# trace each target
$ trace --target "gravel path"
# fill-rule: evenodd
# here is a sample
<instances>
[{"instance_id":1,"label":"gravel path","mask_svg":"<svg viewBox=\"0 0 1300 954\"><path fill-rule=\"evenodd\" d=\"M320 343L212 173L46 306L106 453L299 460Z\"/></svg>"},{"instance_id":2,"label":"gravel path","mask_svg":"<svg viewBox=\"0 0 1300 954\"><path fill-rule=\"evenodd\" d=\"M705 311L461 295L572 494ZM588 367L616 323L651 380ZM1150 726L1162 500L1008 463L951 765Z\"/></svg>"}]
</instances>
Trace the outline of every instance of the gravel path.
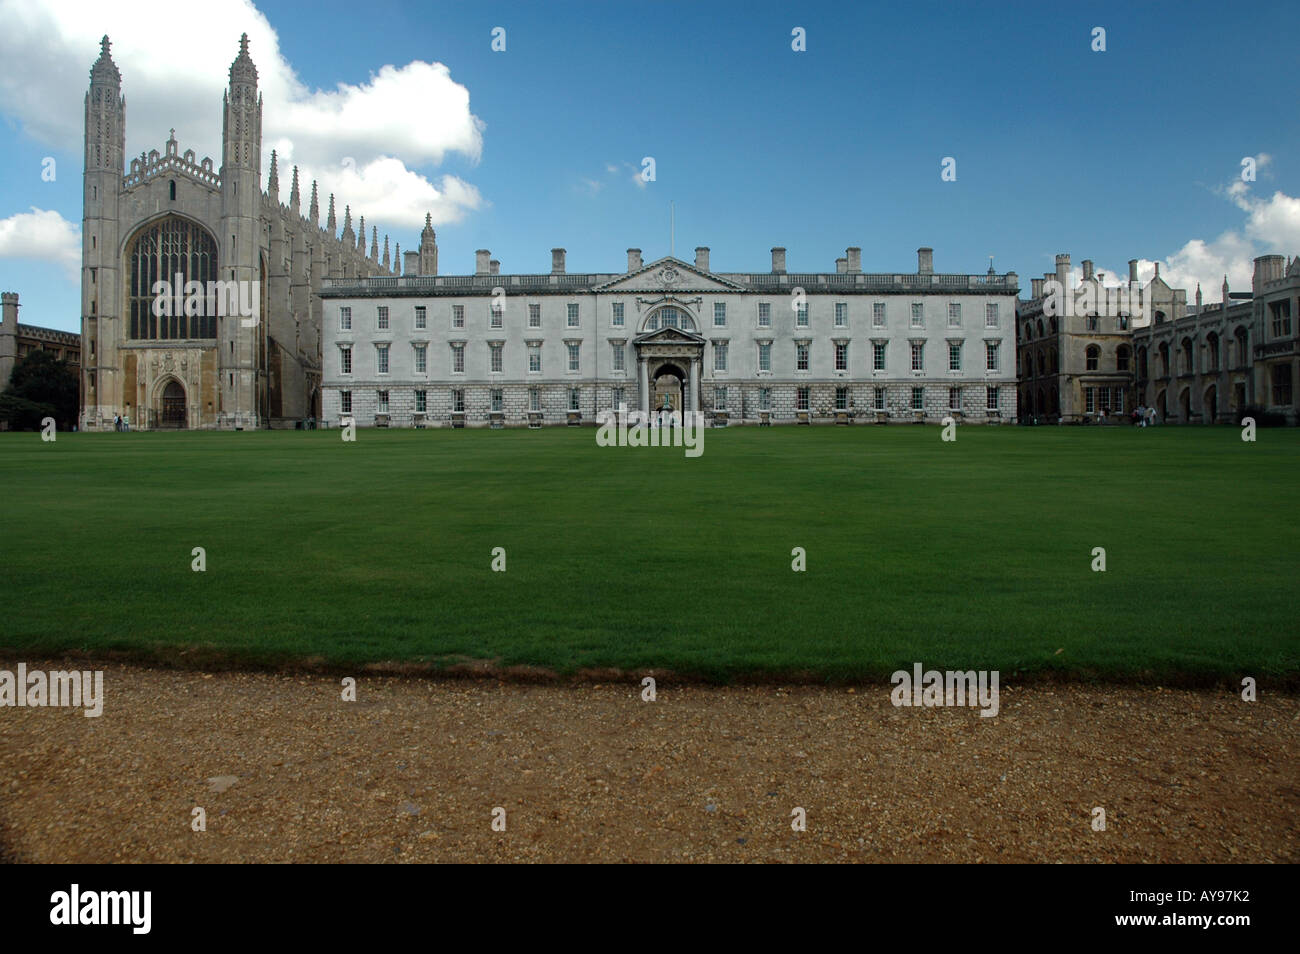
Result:
<instances>
[{"instance_id":1,"label":"gravel path","mask_svg":"<svg viewBox=\"0 0 1300 954\"><path fill-rule=\"evenodd\" d=\"M1300 698L1263 691L1259 702L1246 704L1231 692L1048 686L1003 689L999 716L980 719L977 709L895 709L885 685L850 688L658 686L657 701L644 702L636 682L550 685L362 676L356 702L343 702L336 676L157 671L113 664L104 671L104 716L86 719L78 710L0 708L0 855L35 862L734 861L1294 862L1300 859ZM207 831L190 830L195 806L206 810ZM807 831L790 828L795 807L806 809ZM1106 831L1091 829L1095 806L1106 808ZM492 811L505 808L506 831L492 830ZM32 668L64 669L68 664L28 662Z\"/></svg>"}]
</instances>

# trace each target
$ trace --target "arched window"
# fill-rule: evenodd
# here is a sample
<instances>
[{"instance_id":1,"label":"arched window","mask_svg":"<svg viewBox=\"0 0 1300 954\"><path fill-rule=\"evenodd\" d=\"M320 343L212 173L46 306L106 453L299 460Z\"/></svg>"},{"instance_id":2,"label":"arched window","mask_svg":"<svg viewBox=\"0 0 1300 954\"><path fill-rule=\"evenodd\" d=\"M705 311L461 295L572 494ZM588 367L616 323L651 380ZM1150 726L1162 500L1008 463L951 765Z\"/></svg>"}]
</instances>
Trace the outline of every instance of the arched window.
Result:
<instances>
[{"instance_id":1,"label":"arched window","mask_svg":"<svg viewBox=\"0 0 1300 954\"><path fill-rule=\"evenodd\" d=\"M176 185L175 180L169 180L169 198L172 202L176 200Z\"/></svg>"},{"instance_id":2,"label":"arched window","mask_svg":"<svg viewBox=\"0 0 1300 954\"><path fill-rule=\"evenodd\" d=\"M1046 362L1044 353L1041 349L1037 354L1037 358L1038 372L1039 376L1045 376L1046 372Z\"/></svg>"},{"instance_id":3,"label":"arched window","mask_svg":"<svg viewBox=\"0 0 1300 954\"><path fill-rule=\"evenodd\" d=\"M1138 379L1145 380L1149 377L1148 370L1148 350L1145 346L1138 349Z\"/></svg>"},{"instance_id":4,"label":"arched window","mask_svg":"<svg viewBox=\"0 0 1300 954\"><path fill-rule=\"evenodd\" d=\"M1037 336L1041 338L1044 334L1044 327L1041 317L1037 322Z\"/></svg>"},{"instance_id":5,"label":"arched window","mask_svg":"<svg viewBox=\"0 0 1300 954\"><path fill-rule=\"evenodd\" d=\"M1049 352L1049 369L1051 373L1057 373L1059 370L1059 357L1057 348L1054 345Z\"/></svg>"},{"instance_id":6,"label":"arched window","mask_svg":"<svg viewBox=\"0 0 1300 954\"><path fill-rule=\"evenodd\" d=\"M1168 342L1161 342L1158 348L1158 354L1160 361L1160 367L1161 377L1168 377L1170 369L1169 358L1169 347Z\"/></svg>"},{"instance_id":7,"label":"arched window","mask_svg":"<svg viewBox=\"0 0 1300 954\"><path fill-rule=\"evenodd\" d=\"M672 307L664 307L649 315L644 323L642 331L653 331L662 328L678 328L689 331L696 331L695 322L685 311Z\"/></svg>"},{"instance_id":8,"label":"arched window","mask_svg":"<svg viewBox=\"0 0 1300 954\"><path fill-rule=\"evenodd\" d=\"M1116 367L1117 371L1126 372L1129 370L1130 358L1130 348L1126 345L1120 345L1116 352Z\"/></svg>"},{"instance_id":9,"label":"arched window","mask_svg":"<svg viewBox=\"0 0 1300 954\"><path fill-rule=\"evenodd\" d=\"M1099 362L1100 348L1096 345L1089 345L1085 351L1086 361L1085 370L1090 371L1094 371L1098 370Z\"/></svg>"},{"instance_id":10,"label":"arched window","mask_svg":"<svg viewBox=\"0 0 1300 954\"><path fill-rule=\"evenodd\" d=\"M193 281L201 282L206 290L208 281L216 281L218 276L216 244L207 231L195 223L172 215L146 227L138 233L128 246L126 256L129 332L131 339L154 340L216 337L216 309L205 295L203 315L186 316L184 306L184 284ZM153 308L156 297L153 286L160 281L171 283L173 298L168 304L169 315L155 316ZM181 287L174 287L179 274Z\"/></svg>"},{"instance_id":11,"label":"arched window","mask_svg":"<svg viewBox=\"0 0 1300 954\"><path fill-rule=\"evenodd\" d=\"M1191 374L1195 373L1195 357L1194 346L1190 338L1184 338L1181 343L1182 361L1182 373L1187 374Z\"/></svg>"},{"instance_id":12,"label":"arched window","mask_svg":"<svg viewBox=\"0 0 1300 954\"><path fill-rule=\"evenodd\" d=\"M1054 316L1050 321L1050 333L1054 335L1058 333L1059 325L1058 318Z\"/></svg>"}]
</instances>

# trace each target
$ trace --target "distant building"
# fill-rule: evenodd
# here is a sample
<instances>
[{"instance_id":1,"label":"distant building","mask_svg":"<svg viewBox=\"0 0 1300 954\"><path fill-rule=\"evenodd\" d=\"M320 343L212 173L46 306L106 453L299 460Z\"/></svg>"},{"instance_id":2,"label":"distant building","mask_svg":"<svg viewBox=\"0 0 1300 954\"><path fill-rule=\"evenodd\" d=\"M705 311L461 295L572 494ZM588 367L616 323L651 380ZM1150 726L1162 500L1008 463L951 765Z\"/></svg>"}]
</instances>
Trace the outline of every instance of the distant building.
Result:
<instances>
[{"instance_id":1,"label":"distant building","mask_svg":"<svg viewBox=\"0 0 1300 954\"><path fill-rule=\"evenodd\" d=\"M701 411L716 423L908 422L941 420L948 415L975 422L1014 420L1017 412L1012 352L1018 280L1016 274L936 274L931 248L920 248L916 274L863 273L859 248L849 248L833 272L787 274L785 248L773 248L770 272L723 273L711 269L709 248L699 247L691 263L670 256L644 264L640 249L628 249L626 272L569 274L564 249L553 249L550 274L503 274L487 249L478 251L474 275L438 275L433 230L426 226L418 253L409 251L405 276L323 281L323 416L330 425L350 417L360 426L520 426L594 422L599 412L614 408Z\"/></svg>"},{"instance_id":2,"label":"distant building","mask_svg":"<svg viewBox=\"0 0 1300 954\"><path fill-rule=\"evenodd\" d=\"M74 374L81 379L81 337L74 333L19 323L18 316L20 305L18 292L2 292L0 298L0 390L7 386L14 367L19 360L32 351L39 350L50 352L57 358L68 362Z\"/></svg>"}]
</instances>

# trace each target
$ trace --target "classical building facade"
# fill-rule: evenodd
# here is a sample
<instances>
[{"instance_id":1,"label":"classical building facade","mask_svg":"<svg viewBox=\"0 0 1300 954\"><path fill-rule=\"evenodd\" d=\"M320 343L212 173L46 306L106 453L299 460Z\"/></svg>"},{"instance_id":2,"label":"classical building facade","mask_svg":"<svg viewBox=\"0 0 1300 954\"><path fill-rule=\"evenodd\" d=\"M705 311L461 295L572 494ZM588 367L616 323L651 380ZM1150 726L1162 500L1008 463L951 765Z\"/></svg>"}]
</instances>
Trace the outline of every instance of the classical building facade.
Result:
<instances>
[{"instance_id":1,"label":"classical building facade","mask_svg":"<svg viewBox=\"0 0 1300 954\"><path fill-rule=\"evenodd\" d=\"M550 274L503 274L488 250L479 250L473 275L438 275L436 237L427 224L417 252L408 252L406 275L323 281L323 417L329 425L350 417L359 426L535 426L594 422L599 411L616 408L703 411L714 423L885 422L937 421L949 415L976 422L1015 420L1014 325L1018 283L1016 274L935 274L931 248L919 249L916 274L864 274L859 249L850 247L833 272L790 274L785 269L785 248L773 248L770 272L714 272L708 248L697 247L693 263L669 256L646 264L639 249L629 249L625 272L568 274L565 249L553 249Z\"/></svg>"},{"instance_id":2,"label":"classical building facade","mask_svg":"<svg viewBox=\"0 0 1300 954\"><path fill-rule=\"evenodd\" d=\"M376 232L366 255L364 217L357 235L346 210L341 237L337 238L333 195L326 224L321 228L316 185L312 184L309 211L303 215L296 167L287 204L281 203L275 153L271 154L266 189L262 185L262 101L245 34L233 64L224 98L221 165L179 147L173 132L162 148L124 162L125 108L121 78L104 36L85 100L85 152L82 289L83 429L108 427L119 413L138 427L244 428L285 426L319 413L321 284L327 277L390 275L386 236L382 261ZM256 316L217 314L215 298L207 296L201 309L173 308L170 314L155 314L155 282L177 280L182 284L228 282L255 306Z\"/></svg>"}]
</instances>

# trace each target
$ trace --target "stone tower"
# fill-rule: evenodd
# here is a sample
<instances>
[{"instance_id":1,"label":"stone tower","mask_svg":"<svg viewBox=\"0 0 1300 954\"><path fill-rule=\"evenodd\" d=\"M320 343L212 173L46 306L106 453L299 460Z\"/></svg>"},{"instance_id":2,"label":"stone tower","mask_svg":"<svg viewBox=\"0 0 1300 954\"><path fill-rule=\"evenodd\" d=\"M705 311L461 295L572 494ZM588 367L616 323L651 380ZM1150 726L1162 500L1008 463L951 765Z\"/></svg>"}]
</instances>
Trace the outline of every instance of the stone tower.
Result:
<instances>
[{"instance_id":1,"label":"stone tower","mask_svg":"<svg viewBox=\"0 0 1300 954\"><path fill-rule=\"evenodd\" d=\"M266 323L260 315L265 277L260 259L262 99L257 90L258 75L248 51L248 35L241 35L239 54L231 65L229 87L223 98L224 115L222 140L221 193L221 230L218 237L222 279L255 283L259 320L221 320L218 363L223 412L222 426L255 428L267 410L260 405L263 392L259 369L265 366L265 343Z\"/></svg>"},{"instance_id":2,"label":"stone tower","mask_svg":"<svg viewBox=\"0 0 1300 954\"><path fill-rule=\"evenodd\" d=\"M85 160L83 182L82 329L84 417L100 418L100 408L126 408L136 398L132 382L125 382L115 356L123 335L121 267L117 251L121 239L119 200L122 192L125 136L125 102L121 92L121 75L111 56L109 37L102 37L100 54L90 72L90 85L85 98Z\"/></svg>"}]
</instances>

